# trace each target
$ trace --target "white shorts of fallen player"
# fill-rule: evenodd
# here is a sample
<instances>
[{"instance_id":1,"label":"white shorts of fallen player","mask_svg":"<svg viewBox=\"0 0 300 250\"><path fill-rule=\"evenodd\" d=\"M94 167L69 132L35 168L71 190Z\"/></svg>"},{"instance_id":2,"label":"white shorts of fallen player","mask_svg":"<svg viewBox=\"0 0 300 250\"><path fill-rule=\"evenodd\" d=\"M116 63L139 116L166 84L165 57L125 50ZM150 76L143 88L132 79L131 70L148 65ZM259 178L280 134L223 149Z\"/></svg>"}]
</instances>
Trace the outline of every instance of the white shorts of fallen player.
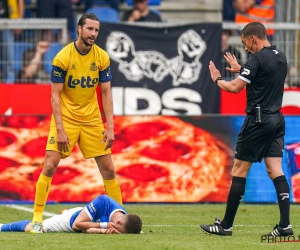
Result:
<instances>
[{"instance_id":1,"label":"white shorts of fallen player","mask_svg":"<svg viewBox=\"0 0 300 250\"><path fill-rule=\"evenodd\" d=\"M62 214L56 215L48 219L45 219L43 222L44 233L51 232L74 232L71 227L70 224L70 220L73 214L78 211L84 209L81 207L77 207L64 211Z\"/></svg>"}]
</instances>

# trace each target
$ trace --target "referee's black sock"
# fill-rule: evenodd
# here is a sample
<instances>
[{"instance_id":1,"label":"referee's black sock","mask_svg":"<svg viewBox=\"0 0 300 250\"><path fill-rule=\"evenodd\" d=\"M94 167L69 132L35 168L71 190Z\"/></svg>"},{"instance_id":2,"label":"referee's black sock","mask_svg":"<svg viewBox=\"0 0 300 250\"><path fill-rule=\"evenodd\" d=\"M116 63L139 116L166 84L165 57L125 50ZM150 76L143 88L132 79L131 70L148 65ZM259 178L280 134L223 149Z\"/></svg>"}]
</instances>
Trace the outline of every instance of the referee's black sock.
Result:
<instances>
[{"instance_id":1,"label":"referee's black sock","mask_svg":"<svg viewBox=\"0 0 300 250\"><path fill-rule=\"evenodd\" d=\"M241 200L243 197L245 192L246 178L233 176L232 181L231 187L229 193L227 201L227 205L225 215L221 223L221 226L225 229L232 227L235 216Z\"/></svg>"},{"instance_id":2,"label":"referee's black sock","mask_svg":"<svg viewBox=\"0 0 300 250\"><path fill-rule=\"evenodd\" d=\"M278 202L280 213L280 218L279 227L284 228L286 228L290 223L290 207L289 190L289 186L287 182L285 175L277 177L273 180L273 182L276 190Z\"/></svg>"}]
</instances>

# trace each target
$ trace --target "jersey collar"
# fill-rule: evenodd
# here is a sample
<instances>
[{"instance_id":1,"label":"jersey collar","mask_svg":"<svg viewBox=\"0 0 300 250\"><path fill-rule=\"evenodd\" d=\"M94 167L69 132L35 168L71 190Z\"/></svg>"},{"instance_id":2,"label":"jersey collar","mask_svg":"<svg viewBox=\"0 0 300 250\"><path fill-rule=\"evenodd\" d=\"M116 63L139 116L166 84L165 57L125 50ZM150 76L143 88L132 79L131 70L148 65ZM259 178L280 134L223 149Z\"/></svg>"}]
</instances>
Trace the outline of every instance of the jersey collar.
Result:
<instances>
[{"instance_id":1,"label":"jersey collar","mask_svg":"<svg viewBox=\"0 0 300 250\"><path fill-rule=\"evenodd\" d=\"M80 52L76 44L77 39L75 40L74 41L74 45L77 51L80 55L87 55L91 50L91 49L86 53L84 54ZM92 49L93 44L91 47Z\"/></svg>"}]
</instances>

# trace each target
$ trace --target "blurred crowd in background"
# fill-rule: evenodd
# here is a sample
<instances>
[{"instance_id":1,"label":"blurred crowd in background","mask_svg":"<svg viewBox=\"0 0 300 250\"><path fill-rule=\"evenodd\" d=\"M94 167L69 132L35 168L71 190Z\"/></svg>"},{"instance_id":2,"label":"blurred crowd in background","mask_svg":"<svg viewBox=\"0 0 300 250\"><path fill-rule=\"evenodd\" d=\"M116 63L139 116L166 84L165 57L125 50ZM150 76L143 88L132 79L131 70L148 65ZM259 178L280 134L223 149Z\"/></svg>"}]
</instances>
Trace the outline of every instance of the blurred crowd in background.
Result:
<instances>
[{"instance_id":1,"label":"blurred crowd in background","mask_svg":"<svg viewBox=\"0 0 300 250\"><path fill-rule=\"evenodd\" d=\"M76 28L78 18L84 13L92 12L98 16L101 22L147 22L156 23L164 22L168 23L199 22L203 21L218 22L244 23L258 20L265 23L288 22L293 23L297 22L296 17L298 1L289 0L285 1L275 0L213 0L209 1L197 0L50 0L0 0L0 18L18 19L29 18L67 18L67 43L77 38ZM61 31L55 30L7 29L0 26L0 83L49 83L51 67L51 61L55 55L64 45L61 38ZM225 51L233 52L242 64L248 58L239 39L239 31L232 29L224 29L221 38L221 51L223 55ZM299 85L296 77L298 70L295 62L297 58L291 57L291 64L287 86ZM227 77L235 77L225 71L226 63L222 57L222 76ZM282 42L292 42L288 45L290 50L296 41L296 36L292 35L292 40ZM275 33L273 29L267 29L268 35L272 41ZM275 11L280 7L282 11ZM46 60L47 64L43 65Z\"/></svg>"}]
</instances>

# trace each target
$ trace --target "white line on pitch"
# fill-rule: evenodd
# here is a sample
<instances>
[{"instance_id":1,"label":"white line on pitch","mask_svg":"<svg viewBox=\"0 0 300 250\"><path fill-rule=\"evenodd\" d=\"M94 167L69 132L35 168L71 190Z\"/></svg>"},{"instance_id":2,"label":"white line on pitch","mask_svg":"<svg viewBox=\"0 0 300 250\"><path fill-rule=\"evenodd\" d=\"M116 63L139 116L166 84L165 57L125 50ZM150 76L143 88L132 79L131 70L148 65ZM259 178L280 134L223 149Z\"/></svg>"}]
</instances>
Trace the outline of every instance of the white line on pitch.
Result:
<instances>
[{"instance_id":1,"label":"white line on pitch","mask_svg":"<svg viewBox=\"0 0 300 250\"><path fill-rule=\"evenodd\" d=\"M31 212L33 213L33 209L31 208L24 207L19 205L9 204L4 206L10 207L15 209L24 211ZM43 215L50 217L58 214L48 212L44 212Z\"/></svg>"}]
</instances>

